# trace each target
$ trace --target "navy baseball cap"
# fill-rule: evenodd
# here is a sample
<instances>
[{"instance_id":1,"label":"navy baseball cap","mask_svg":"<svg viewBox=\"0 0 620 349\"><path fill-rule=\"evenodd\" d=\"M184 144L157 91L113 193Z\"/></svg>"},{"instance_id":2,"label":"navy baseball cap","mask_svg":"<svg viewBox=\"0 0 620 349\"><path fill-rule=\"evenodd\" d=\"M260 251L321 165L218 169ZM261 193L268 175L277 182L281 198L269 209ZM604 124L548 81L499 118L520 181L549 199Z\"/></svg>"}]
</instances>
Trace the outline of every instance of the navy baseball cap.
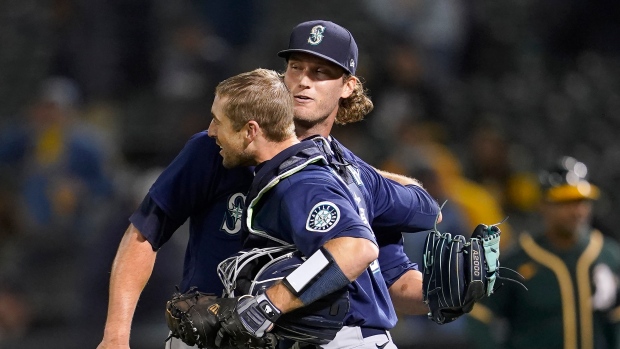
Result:
<instances>
[{"instance_id":1,"label":"navy baseball cap","mask_svg":"<svg viewBox=\"0 0 620 349\"><path fill-rule=\"evenodd\" d=\"M343 27L330 21L318 20L300 23L294 28L290 37L288 49L278 52L278 56L286 58L292 53L299 52L311 54L327 60L336 64L344 69L353 76L356 70L358 58L358 47L351 33Z\"/></svg>"}]
</instances>

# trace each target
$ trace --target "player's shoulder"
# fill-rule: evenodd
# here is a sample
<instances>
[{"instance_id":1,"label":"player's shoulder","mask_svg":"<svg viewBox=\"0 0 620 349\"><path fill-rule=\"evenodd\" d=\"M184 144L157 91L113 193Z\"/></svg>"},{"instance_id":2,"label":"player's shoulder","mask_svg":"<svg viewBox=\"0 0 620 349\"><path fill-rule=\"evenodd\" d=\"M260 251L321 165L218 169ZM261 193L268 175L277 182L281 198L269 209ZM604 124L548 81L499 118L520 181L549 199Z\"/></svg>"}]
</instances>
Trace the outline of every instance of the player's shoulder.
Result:
<instances>
[{"instance_id":1,"label":"player's shoulder","mask_svg":"<svg viewBox=\"0 0 620 349\"><path fill-rule=\"evenodd\" d=\"M209 136L206 130L192 135L186 143L183 152L195 153L197 152L202 155L199 157L204 159L204 155L215 155L219 154L220 149L213 138L209 137Z\"/></svg>"},{"instance_id":2,"label":"player's shoulder","mask_svg":"<svg viewBox=\"0 0 620 349\"><path fill-rule=\"evenodd\" d=\"M295 197L313 195L320 192L344 192L343 184L329 168L318 164L309 164L302 170L280 180L275 190L280 193L279 195L287 197Z\"/></svg>"},{"instance_id":3,"label":"player's shoulder","mask_svg":"<svg viewBox=\"0 0 620 349\"><path fill-rule=\"evenodd\" d=\"M370 166L363 160L359 157L352 151L345 146L345 145L341 143L336 139L332 137L331 139L332 145L334 145L338 147L341 151L345 159L358 165L365 166Z\"/></svg>"},{"instance_id":4,"label":"player's shoulder","mask_svg":"<svg viewBox=\"0 0 620 349\"><path fill-rule=\"evenodd\" d=\"M620 242L614 237L610 236L610 235L600 231L596 230L597 234L601 234L603 238L603 244L608 248L612 250L620 252Z\"/></svg>"},{"instance_id":5,"label":"player's shoulder","mask_svg":"<svg viewBox=\"0 0 620 349\"><path fill-rule=\"evenodd\" d=\"M308 164L303 170L296 173L290 176L285 178L286 182L287 182L291 185L314 185L322 183L338 183L338 180L335 174L327 167L320 164Z\"/></svg>"},{"instance_id":6,"label":"player's shoulder","mask_svg":"<svg viewBox=\"0 0 620 349\"><path fill-rule=\"evenodd\" d=\"M600 234L602 237L601 255L605 255L603 258L608 259L620 267L620 244L616 238L601 232L596 229L594 234Z\"/></svg>"},{"instance_id":7,"label":"player's shoulder","mask_svg":"<svg viewBox=\"0 0 620 349\"><path fill-rule=\"evenodd\" d=\"M206 130L196 133L190 137L187 143L191 144L212 145L217 146L214 139L209 136L207 130Z\"/></svg>"}]
</instances>

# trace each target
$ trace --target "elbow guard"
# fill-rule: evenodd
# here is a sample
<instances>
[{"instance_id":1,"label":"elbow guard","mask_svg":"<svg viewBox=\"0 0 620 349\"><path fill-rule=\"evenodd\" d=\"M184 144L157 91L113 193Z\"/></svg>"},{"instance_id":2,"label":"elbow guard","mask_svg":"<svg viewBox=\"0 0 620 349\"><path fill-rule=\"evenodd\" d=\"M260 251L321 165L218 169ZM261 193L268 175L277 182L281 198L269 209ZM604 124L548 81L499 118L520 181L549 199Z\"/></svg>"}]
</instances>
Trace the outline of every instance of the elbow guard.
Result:
<instances>
[{"instance_id":1,"label":"elbow guard","mask_svg":"<svg viewBox=\"0 0 620 349\"><path fill-rule=\"evenodd\" d=\"M305 305L309 304L349 285L350 281L343 272L333 258L327 249L322 247L295 270L282 280L284 285Z\"/></svg>"}]
</instances>

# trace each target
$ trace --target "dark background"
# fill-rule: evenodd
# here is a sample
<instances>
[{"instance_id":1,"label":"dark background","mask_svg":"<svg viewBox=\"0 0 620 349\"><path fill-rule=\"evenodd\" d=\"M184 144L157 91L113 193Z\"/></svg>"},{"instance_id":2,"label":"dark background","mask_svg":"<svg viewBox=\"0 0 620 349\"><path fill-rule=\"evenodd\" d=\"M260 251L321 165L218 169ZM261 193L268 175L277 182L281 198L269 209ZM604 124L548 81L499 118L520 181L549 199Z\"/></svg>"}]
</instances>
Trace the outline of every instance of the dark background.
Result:
<instances>
[{"instance_id":1,"label":"dark background","mask_svg":"<svg viewBox=\"0 0 620 349\"><path fill-rule=\"evenodd\" d=\"M561 155L573 155L588 166L591 180L601 188L602 198L596 202L594 224L607 234L618 238L619 215L614 214L620 195L620 145L616 136L620 126L620 2L600 0L408 0L354 0L298 2L279 0L196 1L130 0L0 0L0 348L95 348L102 337L106 313L108 278L113 257L130 215L160 171L173 159L190 135L207 127L214 86L226 77L259 67L283 70L285 64L275 53L286 47L291 27L304 20L328 19L349 28L360 48L359 72L376 106L364 122L335 129L334 135L372 165L417 176L438 199L467 196L444 181L465 183L490 194L508 220L513 236L523 229L536 230L537 172ZM186 235L181 231L159 254L153 277L147 286L136 313L131 345L134 349L163 347L166 331L162 306L179 282ZM439 327L420 317L403 317L393 333L398 346L433 347L466 346L461 322ZM416 259L419 247L416 237L407 238L409 252ZM470 230L474 223L454 218L454 229Z\"/></svg>"}]
</instances>

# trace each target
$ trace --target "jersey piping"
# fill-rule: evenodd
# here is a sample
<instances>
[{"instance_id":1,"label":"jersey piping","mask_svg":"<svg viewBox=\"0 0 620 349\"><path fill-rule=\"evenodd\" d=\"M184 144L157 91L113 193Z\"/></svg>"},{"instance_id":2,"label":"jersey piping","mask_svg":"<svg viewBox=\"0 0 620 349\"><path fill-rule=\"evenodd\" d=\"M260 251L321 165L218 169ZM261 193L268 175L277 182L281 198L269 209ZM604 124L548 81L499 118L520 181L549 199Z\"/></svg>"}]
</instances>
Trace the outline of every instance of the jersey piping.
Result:
<instances>
[{"instance_id":1,"label":"jersey piping","mask_svg":"<svg viewBox=\"0 0 620 349\"><path fill-rule=\"evenodd\" d=\"M302 163L276 176L269 181L268 184L261 188L257 195L252 199L247 208L246 222L249 233L263 237L283 245L292 245L285 241L274 237L265 232L253 228L252 223L255 206L265 193L277 185L281 180L294 174L311 164L322 160L326 162L326 159L321 155L317 155L306 160Z\"/></svg>"},{"instance_id":2,"label":"jersey piping","mask_svg":"<svg viewBox=\"0 0 620 349\"><path fill-rule=\"evenodd\" d=\"M576 315L577 311L575 304L576 299L573 287L573 282L568 268L564 262L557 256L538 245L530 235L523 232L519 238L519 242L526 254L535 261L548 268L555 274L560 288L562 307L564 349L578 349L577 332L578 328ZM594 231L588 245L578 260L577 265L578 296L580 301L581 329L581 348L593 348L592 315L590 310L591 294L588 276L589 267L599 255L602 248L602 236L600 232ZM586 280L587 285L580 285Z\"/></svg>"}]
</instances>

